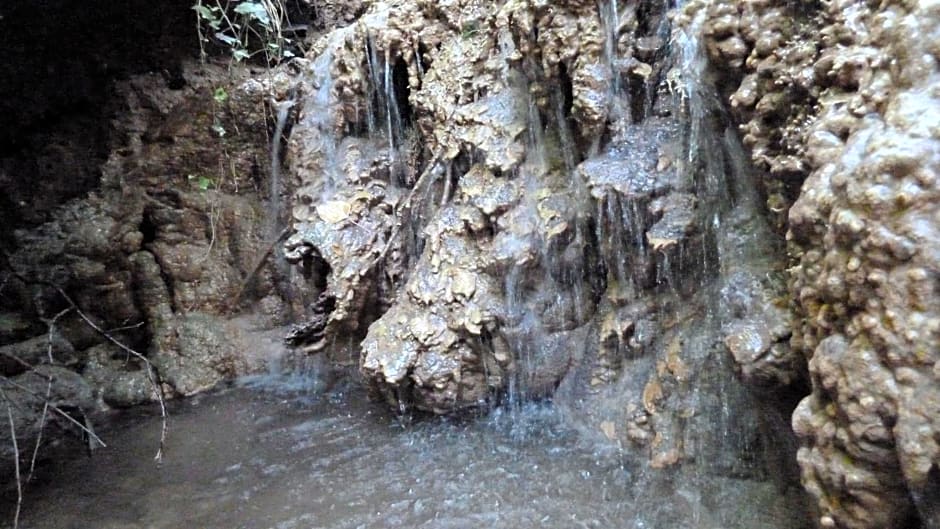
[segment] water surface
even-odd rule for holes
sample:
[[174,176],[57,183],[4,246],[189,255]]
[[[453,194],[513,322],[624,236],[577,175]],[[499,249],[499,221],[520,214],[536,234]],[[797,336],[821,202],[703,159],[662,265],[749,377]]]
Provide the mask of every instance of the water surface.
[[631,467],[628,456],[615,447],[589,443],[567,426],[551,403],[534,403],[477,418],[400,420],[367,400],[362,390],[348,377],[327,390],[318,379],[265,377],[242,382],[234,388],[173,404],[166,460],[159,464],[152,461],[160,430],[159,417],[138,414],[100,432],[110,445],[93,456],[47,467],[26,497],[21,528],[309,529],[324,528],[552,528],[781,527],[780,518],[788,516],[774,489],[762,483],[705,476],[652,474]]

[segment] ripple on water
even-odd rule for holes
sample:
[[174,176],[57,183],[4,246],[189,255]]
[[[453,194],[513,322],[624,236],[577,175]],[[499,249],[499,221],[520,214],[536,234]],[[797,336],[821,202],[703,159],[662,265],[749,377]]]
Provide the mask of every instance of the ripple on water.
[[[244,380],[235,388],[191,402],[177,403],[171,419],[168,452],[164,463],[156,466],[151,457],[160,431],[158,418],[112,426],[106,434],[110,447],[92,458],[42,470],[42,483],[29,493],[22,528],[219,528],[302,529],[528,527],[565,528],[670,527],[679,522],[684,527],[780,527],[769,523],[776,513],[743,505],[732,499],[723,507],[688,485],[644,483],[644,474],[631,471],[619,451],[588,444],[567,428],[551,403],[530,403],[510,409],[499,409],[480,419],[426,419],[404,424],[366,401],[363,391],[346,383],[328,389],[317,381],[282,378]],[[731,492],[739,485],[725,479],[724,488]]]

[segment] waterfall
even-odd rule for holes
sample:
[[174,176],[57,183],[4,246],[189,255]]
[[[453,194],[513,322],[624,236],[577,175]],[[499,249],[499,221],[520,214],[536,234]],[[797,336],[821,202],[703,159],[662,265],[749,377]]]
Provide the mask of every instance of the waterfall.
[[283,186],[281,179],[282,165],[281,153],[285,130],[291,110],[295,103],[294,99],[276,103],[276,122],[274,134],[271,143],[271,171],[269,195],[269,208],[268,215],[270,227],[268,231],[268,237],[276,237],[281,228],[281,209]]
[[[695,507],[689,515],[696,524],[729,521],[727,512],[712,517],[701,504],[717,500],[709,485],[734,479],[733,487],[772,482],[764,451],[770,443],[756,397],[737,381],[725,339],[740,318],[769,300],[766,277],[776,277],[781,255],[764,222],[745,156],[718,96],[700,44],[703,11],[685,27],[673,26],[667,3],[625,4],[604,0],[583,16],[597,50],[596,63],[532,51],[552,43],[552,28],[491,27],[502,19],[483,19],[494,36],[464,29],[450,41],[426,42],[386,28],[396,20],[392,12],[366,17],[355,38],[346,36],[361,69],[341,86],[350,97],[343,104],[364,106],[366,114],[337,144],[360,144],[361,166],[374,168],[338,185],[331,199],[339,211],[306,219],[301,234],[334,271],[325,290],[338,301],[322,328],[353,335],[369,325],[361,344],[360,369],[373,392],[405,416],[416,409],[439,414],[478,408],[521,419],[529,402],[547,398],[583,436],[612,445],[649,496],[638,495],[635,527],[663,525],[672,515],[655,502],[678,474],[689,480],[679,489]],[[395,179],[395,167],[408,161],[419,179]],[[404,88],[415,111],[413,122],[404,119]],[[422,84],[403,87],[402,66]],[[597,110],[604,122],[591,123],[581,109]],[[411,64],[423,46],[429,66]],[[402,142],[406,133],[428,142]],[[474,77],[461,77],[466,69],[479,68]]]

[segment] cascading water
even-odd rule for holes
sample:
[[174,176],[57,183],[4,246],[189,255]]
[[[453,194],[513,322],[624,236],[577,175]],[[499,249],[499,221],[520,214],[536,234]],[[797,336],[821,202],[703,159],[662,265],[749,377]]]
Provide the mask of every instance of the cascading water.
[[[763,278],[773,276],[778,258],[748,179],[748,165],[711,86],[698,43],[699,24],[672,29],[665,2],[626,4],[604,0],[586,20],[599,21],[606,74],[590,79],[595,66],[525,56],[552,36],[507,23],[489,45],[472,10],[412,38],[388,25],[401,13],[377,7],[357,23],[326,36],[308,69],[302,113],[290,137],[289,165],[298,181],[288,258],[326,277],[308,322],[293,331],[291,339],[309,351],[330,350],[334,341],[361,342],[360,370],[373,397],[385,400],[398,411],[469,412],[474,418],[399,421],[364,400],[364,391],[349,378],[321,379],[297,394],[270,380],[180,406],[176,452],[201,461],[194,467],[171,462],[158,476],[141,475],[114,462],[115,472],[80,467],[69,472],[112,485],[150,527],[176,527],[183,523],[220,527],[463,527],[794,528],[803,527],[793,489],[768,457],[774,431],[756,398],[737,382],[723,341],[727,329],[756,302]],[[481,79],[468,77],[456,85],[478,91],[446,93],[442,64],[460,69],[486,63]],[[592,135],[575,110],[598,102],[612,113]],[[58,526],[63,509],[37,509],[36,526]],[[203,436],[208,429],[240,441],[227,451]],[[150,424],[122,426],[120,439],[143,438]],[[101,526],[117,517],[85,510],[85,525]],[[168,501],[190,507],[171,514],[153,507]],[[177,492],[168,485],[188,473],[189,488]],[[407,67],[410,94],[397,93],[404,78],[400,65]],[[453,47],[436,44],[457,26]],[[156,491],[136,500],[127,497],[142,488]]]
[[271,144],[271,171],[269,195],[271,205],[268,214],[272,228],[268,231],[273,235],[279,230],[281,222],[281,209],[283,186],[281,179],[282,166],[282,144],[290,112],[295,103],[293,99],[276,103],[276,122],[275,129]]
[[[440,413],[504,402],[514,410],[531,398],[551,397],[581,431],[602,435],[655,468],[689,469],[698,484],[726,474],[756,480],[767,473],[761,450],[761,421],[753,397],[736,382],[723,339],[739,313],[763,301],[759,277],[772,275],[771,262],[782,262],[765,229],[734,139],[708,76],[698,42],[699,20],[686,30],[670,28],[668,4],[660,2],[621,6],[614,0],[596,5],[605,72],[573,62],[550,64],[523,53],[527,38],[540,44],[545,34],[525,29],[523,37],[496,29],[498,52],[485,58],[494,85],[483,95],[473,92],[446,115],[449,157],[439,170],[437,157],[421,179],[408,196],[408,212],[417,193],[423,214],[399,217],[415,236],[407,279],[366,334],[360,366],[375,392],[398,409],[415,408]],[[388,71],[395,54],[372,25],[365,35],[370,133],[396,122]],[[603,102],[608,111],[606,132],[586,137],[583,118],[572,111]],[[410,87],[437,117],[440,75],[433,66],[420,77],[432,87]],[[460,63],[483,38],[474,30],[462,33],[453,48],[461,61],[449,55],[436,61]],[[364,294],[340,282],[337,293],[352,300]],[[640,475],[649,484],[668,474],[657,471]],[[733,246],[752,247],[752,255],[728,251]],[[397,136],[388,128],[387,142],[391,150]],[[463,86],[485,85],[481,79],[467,79]],[[394,231],[385,248],[395,244]],[[731,292],[743,284],[746,292]]]

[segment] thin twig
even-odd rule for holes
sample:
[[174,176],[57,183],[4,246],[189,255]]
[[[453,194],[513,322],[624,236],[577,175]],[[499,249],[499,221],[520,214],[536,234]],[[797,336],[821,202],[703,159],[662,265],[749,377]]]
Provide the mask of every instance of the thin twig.
[[[416,181],[411,191],[404,201],[396,208],[395,213],[396,218],[400,217],[402,212],[406,209],[410,210],[415,197],[418,191],[423,187],[425,179],[429,178],[437,168],[444,155],[445,149],[442,144],[437,150],[425,170]],[[371,263],[370,267],[379,263],[385,256],[400,233],[402,224],[398,221],[385,247],[376,259]],[[450,123],[453,119],[458,107],[454,107],[446,118],[445,123]],[[446,204],[446,202],[442,202],[442,206]]]
[[[404,210],[412,208],[412,203],[418,191],[424,186],[425,180],[429,178],[434,172],[440,162],[443,155],[443,147],[432,159],[432,161],[418,179],[411,191],[404,201],[396,208],[395,217],[399,218]],[[378,264],[387,254],[394,242],[401,232],[401,220],[395,224],[392,232],[384,248],[370,264],[369,268]]]
[[[47,382],[47,387],[37,436],[31,458],[29,471],[25,482],[29,483],[33,477],[44,430],[46,419],[48,415],[49,405],[53,383],[53,379],[50,375]],[[53,337],[56,321],[73,309],[69,307],[56,314],[51,320],[47,321],[48,330],[47,351],[48,360],[50,365],[54,364],[53,349]]]
[[131,325],[127,325],[115,328],[109,329],[105,332],[114,333],[139,328],[145,324],[144,320],[139,322]]
[[19,357],[11,353],[4,351],[0,351],[0,355],[7,358],[25,368],[26,371],[33,371],[33,366]]
[[21,507],[22,506],[23,494],[20,470],[20,458],[11,406],[8,400],[7,405],[7,415],[9,423],[13,449],[14,451],[15,474],[17,489],[17,500],[13,523],[13,529],[18,529],[18,525]]
[[51,320],[46,321],[47,327],[48,327],[47,354],[48,361],[50,365],[56,364],[53,355],[53,337],[56,321],[73,309],[69,307],[57,313]]
[[[124,351],[136,357],[145,364],[149,380],[158,398],[161,411],[161,417],[162,421],[160,443],[154,459],[158,461],[162,460],[165,445],[167,429],[167,414],[165,400],[162,388],[154,376],[155,371],[149,359],[140,353],[121,342],[105,331],[86,315],[71,298],[65,292],[61,287],[55,285],[55,287],[63,298],[67,301],[76,312],[85,322],[89,326]],[[105,446],[103,442],[101,446]]]
[[240,302],[245,294],[247,288],[254,279],[260,272],[268,258],[272,255],[277,244],[285,239],[291,231],[291,227],[285,227],[280,233],[268,246],[266,250],[259,259],[252,271],[244,280],[229,310],[233,312]]
[[42,436],[49,407],[49,402],[51,398],[52,383],[53,383],[52,377],[50,377],[47,383],[47,389],[37,437],[31,459],[29,472],[26,481],[28,483],[32,480],[38,455],[42,440]]

